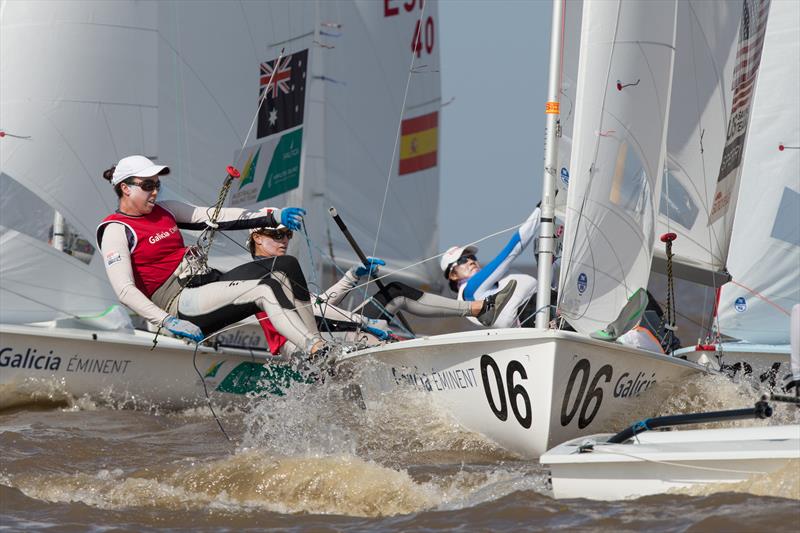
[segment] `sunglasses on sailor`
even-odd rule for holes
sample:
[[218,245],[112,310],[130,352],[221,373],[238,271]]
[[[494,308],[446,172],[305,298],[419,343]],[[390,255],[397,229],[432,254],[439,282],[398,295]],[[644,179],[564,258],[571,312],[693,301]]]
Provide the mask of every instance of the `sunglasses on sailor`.
[[293,232],[289,230],[288,231],[284,231],[262,231],[261,233],[267,236],[276,241],[280,241],[284,239],[291,240],[293,236]]
[[130,186],[136,186],[140,188],[145,192],[151,192],[155,190],[160,190],[161,186],[161,182],[154,180],[143,180],[141,181],[129,183]]
[[477,262],[476,256],[472,254],[463,255],[458,259],[450,264],[447,269],[446,274],[448,277],[452,270],[458,266],[464,265],[471,260]]
[[477,261],[477,259],[475,255],[471,254],[467,255],[463,255],[450,266],[453,267],[465,264],[469,261]]

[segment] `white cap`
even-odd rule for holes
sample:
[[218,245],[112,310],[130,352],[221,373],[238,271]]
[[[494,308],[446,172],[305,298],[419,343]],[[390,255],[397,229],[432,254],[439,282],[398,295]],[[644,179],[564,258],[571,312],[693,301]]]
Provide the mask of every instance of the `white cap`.
[[283,230],[289,229],[285,226],[286,225],[280,224],[278,226],[273,228],[271,227],[262,227],[250,228],[249,231],[250,235],[262,230],[270,230],[274,231]]
[[113,187],[130,177],[150,177],[163,174],[169,174],[169,167],[161,165],[156,165],[149,159],[140,155],[133,155],[121,159],[116,166],[111,182]]
[[478,250],[478,248],[474,246],[458,247],[460,246],[453,246],[447,250],[441,258],[440,264],[442,271],[446,274],[450,265],[456,261],[463,255],[475,254]]

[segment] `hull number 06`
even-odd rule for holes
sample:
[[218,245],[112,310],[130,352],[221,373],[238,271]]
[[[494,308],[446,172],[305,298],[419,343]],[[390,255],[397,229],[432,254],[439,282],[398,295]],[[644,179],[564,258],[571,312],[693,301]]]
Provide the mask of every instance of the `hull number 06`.
[[[480,370],[485,394],[490,408],[497,418],[503,421],[507,421],[509,404],[516,419],[521,426],[527,429],[531,427],[532,421],[532,408],[530,398],[522,384],[514,383],[518,375],[521,380],[527,380],[527,374],[522,364],[515,360],[511,360],[506,368],[505,377],[508,388],[508,402],[506,398],[506,390],[501,372],[495,360],[490,355],[482,355],[480,362]],[[499,399],[495,398],[490,385],[489,368],[495,381]],[[521,397],[525,412],[520,411],[518,403]]]

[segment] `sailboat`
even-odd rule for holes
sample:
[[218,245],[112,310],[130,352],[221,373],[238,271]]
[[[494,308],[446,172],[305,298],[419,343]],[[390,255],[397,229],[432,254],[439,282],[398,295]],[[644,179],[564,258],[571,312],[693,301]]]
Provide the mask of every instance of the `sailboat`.
[[[306,217],[307,239],[296,239],[291,253],[306,258],[308,279],[320,287],[330,279],[335,266],[347,268],[353,261],[344,238],[328,228],[327,206],[336,204],[357,237],[371,236],[379,217],[373,208],[385,195],[379,177],[386,177],[393,156],[399,159],[385,212],[378,254],[398,267],[409,282],[433,279],[429,265],[410,265],[439,247],[435,221],[438,198],[437,132],[440,101],[436,1],[398,7],[382,3],[281,1],[257,3],[177,2],[157,3],[132,1],[4,3],[0,12],[0,159],[2,196],[0,246],[0,406],[86,395],[137,405],[182,406],[204,401],[206,388],[215,401],[234,401],[250,391],[279,391],[301,377],[258,348],[260,335],[234,339],[242,348],[193,347],[180,340],[133,328],[108,285],[99,252],[91,246],[97,222],[115,209],[115,196],[98,175],[122,156],[141,153],[172,167],[160,197],[181,199],[197,205],[214,205],[229,163],[243,172],[227,197],[227,205],[249,207],[300,205],[319,215]],[[409,123],[425,126],[428,142],[394,155],[392,150],[408,69],[408,45],[425,60],[405,101]],[[217,237],[210,264],[224,269],[251,259],[243,248],[244,232],[229,239]],[[58,217],[88,246],[81,255],[68,247],[48,243],[51,222]],[[326,252],[323,261],[308,262],[311,248]],[[413,211],[417,226],[408,223],[407,211]]]
[[800,104],[794,96],[800,89],[800,67],[784,58],[800,56],[800,31],[795,23],[800,17],[800,6],[795,2],[774,2],[770,8],[758,77],[754,87],[752,117],[743,157],[741,185],[734,220],[728,236],[730,250],[725,263],[732,279],[721,286],[716,307],[717,320],[714,325],[717,334],[739,340],[707,342],[679,352],[683,356],[720,368],[731,374],[744,375],[772,387],[781,382],[783,375],[789,372],[789,322],[792,306],[800,302],[800,141]]
[[[421,395],[467,428],[524,457],[535,458],[555,444],[590,432],[636,404],[661,383],[703,373],[706,368],[688,361],[592,338],[589,334],[612,323],[638,289],[647,285],[655,235],[656,193],[660,188],[669,110],[677,2],[591,2],[583,6],[579,67],[566,210],[565,243],[561,269],[559,310],[576,332],[548,328],[541,312],[537,317],[537,329],[503,329],[432,336],[363,350],[345,356],[355,365],[370,357],[379,364],[362,366],[362,391],[368,406],[386,391],[401,388]],[[555,1],[553,7],[546,155],[541,252],[553,253],[547,237],[552,234],[558,153],[555,135],[559,110],[561,34],[564,4],[573,8],[577,4]],[[539,256],[539,285],[548,286],[551,256]],[[548,309],[548,294],[539,294],[538,309]]]

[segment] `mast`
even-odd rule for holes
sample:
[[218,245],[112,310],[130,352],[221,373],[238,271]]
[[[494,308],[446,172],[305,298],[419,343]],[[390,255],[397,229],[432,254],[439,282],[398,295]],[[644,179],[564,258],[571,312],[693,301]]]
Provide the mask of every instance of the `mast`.
[[65,223],[63,215],[57,210],[54,213],[52,243],[52,247],[60,251],[65,251]]
[[554,231],[556,172],[558,165],[558,140],[560,123],[559,92],[561,65],[561,48],[564,11],[564,0],[553,0],[551,32],[549,75],[547,100],[545,109],[546,119],[544,154],[544,167],[540,221],[539,249],[537,258],[538,268],[538,284],[535,328],[546,329],[549,323],[550,289],[552,282],[552,269],[554,250]]

